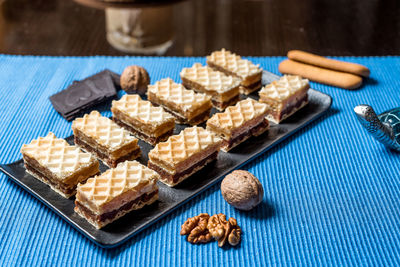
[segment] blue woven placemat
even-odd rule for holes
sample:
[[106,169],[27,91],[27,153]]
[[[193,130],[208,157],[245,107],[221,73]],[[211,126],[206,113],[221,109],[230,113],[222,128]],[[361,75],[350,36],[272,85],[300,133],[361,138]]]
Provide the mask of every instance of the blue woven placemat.
[[[310,86],[333,96],[333,106],[327,114],[244,167],[260,178],[265,190],[264,202],[251,212],[241,212],[228,205],[222,198],[218,184],[186,204],[118,248],[106,250],[93,244],[38,201],[7,178],[4,174],[0,174],[0,265],[35,266],[41,265],[90,266],[126,265],[131,266],[185,266],[308,265],[365,265],[376,266],[400,264],[400,154],[388,150],[369,136],[358,123],[353,113],[353,107],[362,103],[371,104],[379,113],[400,105],[400,57],[381,57],[351,58],[347,57],[342,59],[363,64],[371,69],[371,77],[359,91],[348,91],[314,83]],[[0,55],[0,163],[9,163],[21,158],[19,151],[22,144],[53,131],[59,138],[71,135],[71,123],[64,120],[52,107],[48,97],[66,87],[74,80],[82,79],[107,67],[120,74],[127,65],[137,64],[143,66],[148,70],[153,82],[167,76],[179,82],[179,70],[196,62],[205,62],[204,58],[168,58],[102,57],[77,58],[12,56]],[[188,218],[203,212],[213,214],[221,212],[237,219],[243,230],[243,240],[238,247],[220,250],[215,242],[203,245],[190,245],[179,233],[181,224]],[[250,58],[265,69],[278,74],[278,64],[283,58]],[[103,115],[110,115],[109,111],[103,111]]]

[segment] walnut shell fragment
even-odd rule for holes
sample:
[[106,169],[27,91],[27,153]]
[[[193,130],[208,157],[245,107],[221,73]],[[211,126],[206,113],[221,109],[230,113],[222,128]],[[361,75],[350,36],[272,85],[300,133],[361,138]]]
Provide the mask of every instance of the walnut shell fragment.
[[142,67],[135,65],[130,66],[126,67],[121,76],[120,79],[121,88],[128,93],[137,93],[143,95],[147,92],[147,87],[150,83],[150,78],[148,72]]
[[262,185],[258,179],[254,175],[249,172],[242,170],[235,170],[224,178],[221,184],[221,192],[225,200],[231,205],[238,209],[243,210],[250,210],[256,206],[261,202],[263,198],[264,192]]

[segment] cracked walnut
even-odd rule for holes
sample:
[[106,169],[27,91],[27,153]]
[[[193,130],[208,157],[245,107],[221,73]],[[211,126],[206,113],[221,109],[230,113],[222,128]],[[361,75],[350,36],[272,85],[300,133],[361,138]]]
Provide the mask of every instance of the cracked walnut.
[[216,214],[210,217],[207,213],[203,213],[196,216],[188,219],[182,226],[180,234],[183,235],[188,235],[187,240],[191,243],[205,243],[209,242],[213,239],[217,240],[220,247],[224,246],[227,243],[235,247],[240,242],[241,238],[241,229],[238,225],[236,219],[230,217],[227,222],[225,214],[219,213],[221,214]]

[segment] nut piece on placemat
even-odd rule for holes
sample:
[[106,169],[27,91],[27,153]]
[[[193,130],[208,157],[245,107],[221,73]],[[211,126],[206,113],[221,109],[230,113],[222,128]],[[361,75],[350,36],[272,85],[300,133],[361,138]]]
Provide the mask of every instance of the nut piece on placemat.
[[262,185],[258,179],[254,175],[249,172],[242,170],[235,170],[224,178],[221,184],[221,192],[225,200],[231,205],[238,209],[243,210],[250,210],[256,206],[261,202],[263,198],[264,192]]
[[229,245],[236,246],[240,242],[241,236],[241,228],[237,224],[236,219],[230,217],[229,221],[226,220],[226,216],[221,213],[220,214],[216,214],[211,217],[208,222],[208,226],[207,227],[213,238],[215,238],[218,242],[218,246],[221,247],[225,245],[228,240]]
[[229,235],[228,237],[228,241],[230,245],[235,246],[240,243],[241,237],[241,229],[237,224],[237,223],[236,219],[232,218],[230,218],[228,222],[232,225],[232,230]]
[[187,221],[182,225],[180,234],[183,235],[188,235],[187,239],[190,243],[194,244],[199,243],[207,243],[211,241],[213,237],[212,236],[209,231],[207,227],[210,216],[206,213],[202,213],[194,217],[187,219]]
[[121,76],[120,79],[121,88],[128,93],[137,93],[143,95],[147,92],[147,87],[150,83],[150,78],[148,72],[142,67],[135,65],[133,65],[131,66],[126,67]]
[[241,237],[241,228],[237,225],[237,221],[233,218],[230,218],[227,222],[225,214],[219,213],[221,214],[216,214],[210,217],[207,213],[202,213],[197,216],[190,218],[182,225],[180,235],[188,235],[187,239],[191,244],[200,243],[208,243],[214,239],[218,241],[218,246],[221,247],[228,243],[233,246],[235,246],[240,243]]

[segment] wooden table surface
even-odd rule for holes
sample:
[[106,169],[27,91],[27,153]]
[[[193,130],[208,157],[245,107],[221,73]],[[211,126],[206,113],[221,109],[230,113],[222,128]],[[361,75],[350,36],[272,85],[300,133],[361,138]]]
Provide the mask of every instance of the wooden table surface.
[[[172,45],[165,54],[169,56],[202,56],[224,47],[244,56],[270,56],[285,55],[289,49],[300,49],[323,55],[400,55],[400,0],[241,0],[188,0],[170,4],[171,14],[171,30],[174,36]],[[76,56],[103,55],[127,55],[110,46],[106,38],[106,22],[104,9],[91,7],[71,0],[5,0],[0,3],[0,53],[17,54]]]

